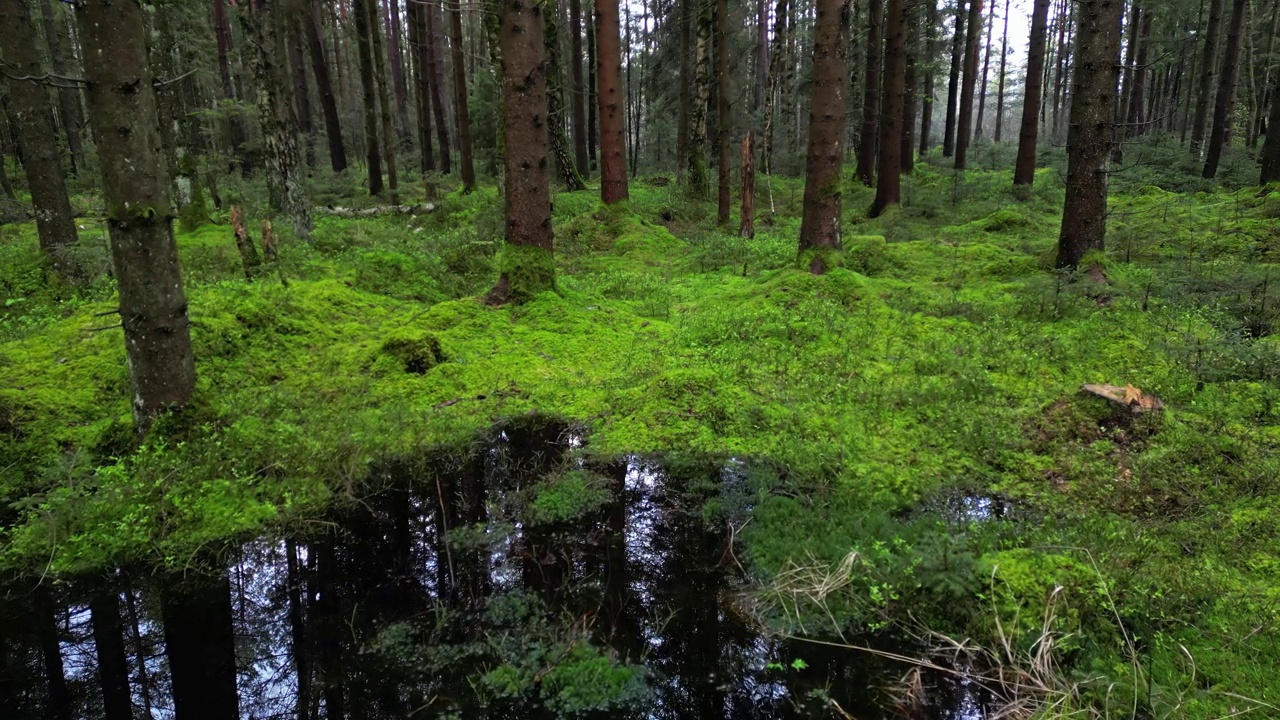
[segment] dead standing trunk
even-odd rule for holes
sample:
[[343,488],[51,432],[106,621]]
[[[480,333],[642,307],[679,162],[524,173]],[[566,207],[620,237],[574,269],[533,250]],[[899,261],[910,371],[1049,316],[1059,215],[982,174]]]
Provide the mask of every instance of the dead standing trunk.
[[1121,24],[1124,8],[1122,0],[1079,0],[1068,148],[1068,168],[1065,201],[1056,264],[1059,269],[1076,269],[1088,252],[1102,250],[1105,246],[1107,166],[1113,134],[1114,113],[1120,55]]
[[831,254],[841,249],[841,168],[846,115],[844,46],[847,40],[848,6],[843,0],[816,0],[813,53],[813,77],[806,168],[804,206],[799,243],[801,262],[814,274],[824,274],[832,261]]
[[754,237],[754,194],[755,190],[754,143],[754,131],[748,131],[742,142],[741,151],[741,173],[742,189],[740,215],[739,236],[750,239]]
[[425,4],[411,1],[408,5],[409,35],[410,51],[414,59],[415,105],[415,113],[418,123],[419,156],[421,169],[424,175],[435,171],[436,166],[432,146],[432,127],[430,99],[430,77],[427,71],[428,63],[427,26]]
[[883,108],[880,120],[880,155],[877,193],[869,213],[870,217],[879,217],[888,207],[900,203],[900,166],[901,162],[907,44],[904,0],[889,0],[885,20],[885,67]]
[[877,131],[881,104],[880,89],[884,48],[883,38],[884,26],[884,0],[868,0],[868,36],[866,52],[860,143],[857,160],[857,176],[864,185],[870,187],[875,182],[876,166]]
[[1202,177],[1210,180],[1215,177],[1229,130],[1232,123],[1232,109],[1239,71],[1239,58],[1244,15],[1246,0],[1233,0],[1232,13],[1227,33],[1227,39],[1222,61],[1221,76],[1214,108],[1213,124]]
[[146,50],[145,26],[141,4],[132,2],[77,4],[81,40],[86,56],[100,59],[85,65],[94,134],[97,142],[106,206],[106,215],[119,294],[119,306],[133,391],[134,416],[143,432],[157,414],[184,407],[193,393],[195,377],[185,296],[173,234],[168,175],[163,165],[155,92]]
[[957,130],[954,167],[958,170],[967,169],[967,152],[973,137],[973,113],[974,97],[978,73],[982,26],[982,14],[983,0],[970,0],[963,82],[961,90]]
[[1042,101],[1042,84],[1045,61],[1046,31],[1048,14],[1052,0],[1035,0],[1032,15],[1030,35],[1027,76],[1014,180],[1015,191],[1020,187],[1029,189],[1034,181],[1039,124],[1039,113]]
[[[555,270],[548,175],[548,140],[545,121],[547,113],[542,7],[536,0],[508,0],[502,4],[500,39],[504,107],[506,243],[500,263],[500,278],[485,300],[491,304],[528,301],[538,293],[555,289]],[[619,171],[625,173],[620,152],[617,159]]]

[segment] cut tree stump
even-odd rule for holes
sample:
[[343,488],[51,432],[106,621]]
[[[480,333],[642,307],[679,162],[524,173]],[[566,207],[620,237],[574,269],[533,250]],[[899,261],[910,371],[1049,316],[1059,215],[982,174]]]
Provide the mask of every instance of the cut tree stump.
[[1163,401],[1152,395],[1145,393],[1131,384],[1122,387],[1106,384],[1084,384],[1081,389],[1085,392],[1104,399],[1124,407],[1134,414],[1139,414],[1161,410],[1164,406]]

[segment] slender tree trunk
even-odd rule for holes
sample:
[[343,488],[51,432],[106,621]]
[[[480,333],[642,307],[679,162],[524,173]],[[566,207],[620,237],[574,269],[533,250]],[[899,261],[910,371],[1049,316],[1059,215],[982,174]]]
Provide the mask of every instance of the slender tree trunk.
[[153,720],[154,715],[152,711],[152,692],[149,672],[146,664],[147,654],[144,646],[139,615],[134,597],[134,590],[130,587],[125,588],[125,610],[129,623],[128,627],[130,635],[129,639],[133,646],[133,651],[138,670],[138,688],[143,707],[142,720]]
[[119,306],[133,390],[135,420],[144,432],[156,415],[186,405],[194,389],[195,376],[185,296],[173,234],[168,174],[163,166],[155,93],[146,51],[145,26],[141,4],[131,2],[81,3],[76,7],[85,56],[100,59],[85,65],[93,126],[103,179],[107,221],[119,296]]
[[233,617],[230,585],[225,571],[215,577],[174,579],[161,587],[161,609],[166,649],[172,680],[172,693],[176,719],[239,720],[236,674]]
[[305,10],[301,2],[288,4],[286,16],[286,27],[278,30],[286,33],[288,41],[289,64],[292,70],[293,94],[299,131],[306,137],[305,155],[308,167],[315,166],[315,133],[304,56],[301,24]]
[[710,53],[713,0],[695,0],[696,13],[694,90],[690,115],[690,128],[688,165],[689,173],[689,196],[699,199],[709,199],[710,195],[706,164],[707,130],[706,119],[710,93]]
[[900,169],[902,146],[907,40],[904,0],[888,0],[887,13],[885,18],[884,89],[884,99],[880,122],[880,155],[877,192],[869,213],[870,217],[878,217],[889,207],[900,203]]
[[803,212],[799,243],[801,259],[812,274],[825,274],[831,261],[830,254],[841,249],[841,168],[846,115],[845,90],[846,75],[843,49],[847,41],[848,5],[842,0],[816,0],[813,51],[813,77]]
[[1074,6],[1067,0],[1061,0],[1057,21],[1057,40],[1053,67],[1052,104],[1052,136],[1055,142],[1061,135],[1061,110],[1064,105],[1067,91],[1067,75],[1070,70],[1066,62],[1070,53],[1069,40],[1069,28],[1074,20]]
[[1140,136],[1145,134],[1145,121],[1144,112],[1146,100],[1146,87],[1148,79],[1147,68],[1150,45],[1150,37],[1154,14],[1150,9],[1142,12],[1135,67],[1133,73],[1133,84],[1130,93],[1124,132],[1126,137]]
[[[948,86],[948,103],[944,130],[943,157],[950,158],[954,156],[956,140],[957,120],[959,106],[961,69],[964,62],[965,52],[966,23],[965,0],[957,0],[956,13],[952,41],[950,70]],[[978,0],[968,0],[973,3]]]
[[103,708],[105,720],[131,720],[133,716],[129,682],[129,678],[119,600],[119,591],[113,586],[96,591],[90,602],[91,622],[98,667],[98,674],[103,694]]
[[340,599],[337,592],[335,551],[331,541],[323,540],[308,548],[315,555],[316,601],[316,630],[318,665],[327,720],[346,720],[346,698],[344,688],[343,650],[341,640],[345,627]]
[[1276,73],[1271,91],[1271,103],[1264,142],[1259,156],[1261,167],[1261,171],[1259,184],[1266,184],[1280,181],[1280,73]]
[[[67,139],[72,174],[76,174],[85,166],[83,145],[81,133],[83,121],[80,105],[79,91],[69,83],[64,83],[58,90],[58,106],[60,119]],[[64,77],[68,75],[66,59],[63,53],[51,0],[39,0],[45,39],[53,73]]]
[[621,80],[621,46],[619,38],[619,11],[618,0],[595,0],[596,16],[596,44],[600,130],[600,148],[601,196],[604,204],[613,204],[628,198],[624,129],[624,116]]
[[1241,38],[1246,0],[1233,0],[1232,12],[1222,60],[1221,76],[1214,111],[1213,123],[1206,160],[1202,175],[1206,179],[1213,179],[1216,174],[1233,116],[1231,112],[1238,79]]
[[1275,37],[1280,26],[1280,2],[1274,2],[1272,8],[1268,29],[1265,36],[1263,53],[1264,75],[1259,85],[1261,90],[1251,131],[1251,147],[1256,146],[1258,136],[1266,132],[1267,126],[1267,115],[1268,109],[1271,105],[1272,77],[1276,64],[1273,52]]
[[868,0],[867,40],[860,141],[856,173],[863,185],[870,187],[875,183],[878,139],[878,124],[880,117],[881,104],[880,89],[884,51],[884,0]]
[[[404,58],[402,32],[400,17],[399,0],[388,0],[384,14],[388,43],[389,56],[397,116],[399,123],[399,136],[403,144],[408,144],[409,123],[407,86],[404,74]],[[406,2],[413,2],[416,0],[406,0]]]
[[551,151],[555,158],[557,172],[567,191],[577,191],[585,189],[586,185],[575,164],[566,131],[565,110],[561,88],[561,68],[558,24],[559,13],[556,0],[542,0],[545,31],[544,35],[547,79],[548,128]]
[[597,111],[598,107],[597,48],[597,40],[593,22],[588,28],[587,37],[588,94],[587,99],[588,112],[587,133],[588,155],[590,170],[595,171],[597,167],[598,124]]
[[955,169],[962,170],[967,169],[967,151],[973,136],[972,124],[974,119],[973,111],[975,87],[977,83],[979,54],[981,43],[983,0],[969,0],[968,36],[966,46],[963,81],[961,90],[955,153]]
[[1217,67],[1218,50],[1217,50],[1224,0],[1210,0],[1209,16],[1202,56],[1202,65],[1196,106],[1191,128],[1190,151],[1193,160],[1199,160],[1204,142],[1204,135],[1209,115],[1210,99]]
[[1113,164],[1120,164],[1123,159],[1123,149],[1127,134],[1126,122],[1130,98],[1133,87],[1136,52],[1139,43],[1138,28],[1141,23],[1141,6],[1134,0],[1129,3],[1130,11],[1129,18],[1125,28],[1127,35],[1124,45],[1125,56],[1121,68],[1122,82],[1115,109],[1114,140],[1111,160]]
[[285,547],[286,571],[286,590],[288,602],[288,614],[290,626],[290,647],[297,679],[296,684],[298,720],[309,720],[310,716],[312,679],[310,653],[304,616],[305,610],[302,593],[303,583],[299,567],[296,544],[291,540],[286,540]]
[[731,130],[729,94],[729,17],[727,0],[717,0],[716,9],[717,61],[717,136],[719,152],[718,173],[718,224],[727,225],[730,219],[730,181],[731,171],[730,148]]
[[[788,0],[778,0],[775,9],[774,27],[770,57],[769,84],[764,103],[763,117],[761,171],[767,175],[774,174],[773,157],[774,124],[776,112],[776,100],[780,90],[780,77],[783,72],[782,64],[785,59],[785,41],[787,33],[787,10]],[[682,0],[687,3],[691,0]]]
[[410,51],[414,60],[415,114],[418,124],[419,157],[421,169],[424,175],[435,171],[436,165],[432,147],[432,124],[430,98],[430,77],[428,71],[428,54],[426,12],[424,3],[410,1],[408,5],[409,35]]
[[352,0],[352,13],[355,28],[364,120],[366,162],[368,170],[368,184],[370,195],[379,197],[383,191],[382,162],[379,147],[379,128],[377,107],[378,93],[374,77],[374,57],[372,45],[369,4],[376,0]]
[[387,172],[387,184],[392,204],[398,203],[398,179],[396,151],[396,144],[394,140],[393,113],[392,103],[386,69],[382,32],[379,27],[379,0],[368,0],[367,7],[369,13],[368,22],[370,30],[371,46],[380,112],[383,158]]
[[924,87],[921,106],[920,155],[925,157],[932,146],[932,122],[935,88],[935,61],[939,53],[938,13],[937,0],[926,0],[926,55]]
[[754,65],[755,76],[753,85],[752,106],[752,112],[756,112],[761,109],[767,85],[767,70],[769,62],[768,15],[768,7],[767,0],[756,0],[756,53]]
[[1107,162],[1112,141],[1118,65],[1120,60],[1121,28],[1124,5],[1116,0],[1078,0],[1080,5],[1076,36],[1074,88],[1071,107],[1066,194],[1056,264],[1059,269],[1076,269],[1089,251],[1101,251],[1105,247],[1107,188]]
[[[1027,76],[1014,180],[1015,192],[1021,187],[1029,189],[1034,181],[1040,110],[1042,103],[1042,84],[1045,56],[1047,19],[1052,0],[1035,0],[1032,12],[1028,57]],[[1023,191],[1024,196],[1029,193]]]
[[72,701],[65,675],[65,669],[61,653],[61,644],[58,626],[58,609],[51,593],[45,585],[37,587],[34,594],[36,631],[41,649],[41,657],[45,672],[48,696],[46,711],[46,716],[51,720],[71,720],[73,715]]
[[[527,301],[538,293],[554,289],[555,277],[547,155],[547,133],[544,119],[547,114],[542,8],[531,3],[517,1],[502,3],[500,38],[503,76],[506,194],[506,240],[499,281],[486,300],[492,304]],[[617,4],[613,8],[612,47],[608,38],[602,38],[605,49],[612,48],[612,69],[600,68],[611,75],[613,102],[617,103],[618,77]],[[606,161],[623,174],[620,200],[625,198],[625,171],[619,151]],[[620,127],[622,118],[618,116],[617,144],[621,144]],[[609,23],[608,19],[599,20],[601,30]],[[597,7],[597,13],[608,9]]]
[[989,75],[993,37],[994,9],[994,3],[991,11],[987,14],[986,37],[986,44],[981,76],[980,86],[978,90],[979,100],[977,117],[974,126],[974,140],[982,138],[984,130],[986,104],[989,84]]
[[322,18],[320,4],[315,0],[309,0],[310,8],[307,15],[299,18],[305,33],[315,81],[317,88],[325,125],[331,168],[334,173],[343,173],[347,167],[346,153],[336,101],[321,37]]
[[1004,15],[1001,49],[997,95],[996,121],[994,135],[994,142],[1001,142],[1003,138],[1003,124],[1005,109],[1006,72],[1008,55],[1008,35],[1010,0],[1006,0]]
[[[53,120],[49,112],[48,98],[45,86],[34,80],[20,80],[10,78],[3,81],[8,90],[11,127],[21,150],[19,154],[27,180],[34,208],[40,247],[50,266],[62,281],[75,284],[85,279],[73,252],[78,240],[76,225],[68,195]],[[25,0],[0,0],[0,51],[6,64],[12,67],[14,77],[38,78],[44,75],[36,42],[35,28]]]
[[[463,185],[464,192],[471,192],[476,186],[468,104],[467,81],[463,48],[462,15],[462,4],[450,6],[449,16],[450,22],[450,41],[452,57],[455,111],[457,122],[460,174]],[[581,73],[579,68],[578,79],[580,84]],[[574,63],[581,63],[575,56]]]
[[428,71],[430,75],[430,86],[431,100],[440,152],[441,172],[448,174],[452,172],[448,122],[442,95],[444,64],[443,56],[444,32],[439,0],[428,0],[425,8],[429,40],[429,54]]
[[[585,176],[590,172],[587,150],[586,112],[584,79],[582,65],[583,45],[582,40],[583,28],[581,4],[583,0],[569,0],[571,42],[570,65],[573,123],[573,135],[575,158],[579,174]],[[682,53],[680,68],[681,92],[687,94],[686,62],[683,56],[683,45],[686,35],[681,35]],[[685,118],[684,95],[682,95],[681,108],[681,117]],[[687,133],[687,126],[680,129]]]
[[904,52],[906,56],[905,61],[904,91],[900,141],[900,174],[909,174],[914,171],[915,159],[915,119],[917,110],[918,84],[918,55],[919,17],[916,3],[908,3],[904,8],[906,28]]
[[740,215],[739,236],[749,239],[754,237],[754,201],[755,185],[754,146],[754,131],[749,129],[742,142],[741,150],[740,167],[742,187]]

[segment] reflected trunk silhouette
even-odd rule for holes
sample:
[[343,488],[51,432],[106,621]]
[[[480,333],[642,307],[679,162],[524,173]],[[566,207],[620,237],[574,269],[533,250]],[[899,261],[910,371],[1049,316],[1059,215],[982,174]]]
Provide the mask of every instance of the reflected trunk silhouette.
[[113,578],[107,580],[106,586],[98,589],[90,600],[91,623],[98,664],[99,677],[102,684],[103,706],[106,720],[132,720],[132,706],[118,588]]
[[177,720],[238,720],[239,716],[231,590],[227,574],[222,571],[215,576],[189,575],[160,587],[161,608],[167,657],[172,678],[173,703]]
[[71,700],[64,672],[64,667],[61,655],[58,622],[59,611],[51,592],[47,586],[42,584],[36,587],[33,597],[37,616],[35,620],[42,654],[48,689],[47,717],[53,720],[72,720]]

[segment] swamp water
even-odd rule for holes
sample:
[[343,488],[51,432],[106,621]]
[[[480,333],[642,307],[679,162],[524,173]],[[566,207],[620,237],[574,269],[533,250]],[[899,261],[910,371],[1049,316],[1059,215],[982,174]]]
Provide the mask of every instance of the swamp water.
[[[192,560],[186,572],[136,570],[60,584],[11,582],[0,598],[0,718],[232,720],[236,718],[541,718],[574,717],[675,718],[879,718],[893,715],[893,688],[909,667],[862,652],[774,638],[739,608],[746,577],[734,547],[732,530],[749,519],[751,494],[745,466],[734,463],[686,467],[633,456],[597,468],[579,458],[580,435],[560,424],[533,419],[498,428],[463,456],[387,465],[374,474],[376,490],[338,503],[340,510],[287,538],[263,538]],[[906,717],[966,720],[986,715],[979,693],[948,676],[925,676],[926,700]],[[886,643],[885,650],[911,655],[912,649]],[[703,511],[713,504],[720,515],[713,523]]]

